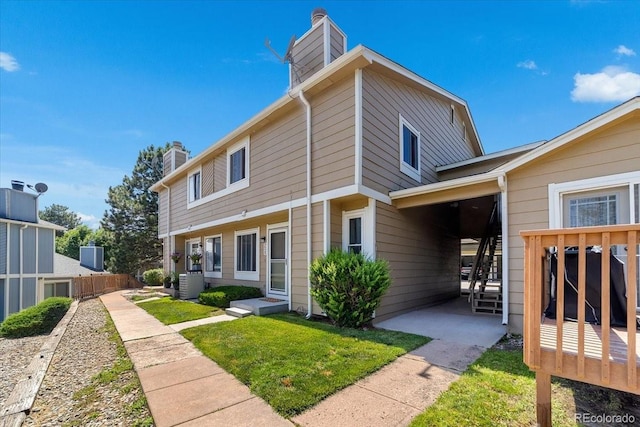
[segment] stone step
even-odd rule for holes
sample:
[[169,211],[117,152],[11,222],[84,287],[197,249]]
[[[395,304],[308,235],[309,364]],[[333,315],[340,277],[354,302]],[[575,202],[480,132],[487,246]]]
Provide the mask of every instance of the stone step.
[[235,317],[242,318],[252,315],[253,313],[252,311],[237,307],[231,307],[225,309],[225,314],[230,315]]

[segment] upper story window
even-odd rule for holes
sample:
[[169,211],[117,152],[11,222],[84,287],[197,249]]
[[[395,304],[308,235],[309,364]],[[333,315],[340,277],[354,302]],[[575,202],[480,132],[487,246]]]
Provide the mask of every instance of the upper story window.
[[248,144],[248,139],[234,146],[227,150],[228,178],[228,185],[232,185],[245,179],[248,177],[248,166],[249,162],[248,153],[249,149]]
[[420,139],[420,133],[401,116],[399,122],[400,138],[399,144],[400,148],[400,171],[417,181],[421,182],[420,150],[421,146]]
[[188,178],[188,188],[189,202],[192,202],[201,199],[201,172],[197,170],[197,172],[190,174]]

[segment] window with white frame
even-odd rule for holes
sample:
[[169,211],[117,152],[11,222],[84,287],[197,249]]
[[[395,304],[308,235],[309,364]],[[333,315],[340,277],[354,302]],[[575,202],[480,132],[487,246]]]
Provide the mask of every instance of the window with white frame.
[[[185,265],[187,271],[194,271],[194,263],[191,257],[194,254],[198,254],[202,255],[201,244],[200,239],[195,239],[186,242],[186,249],[185,254],[186,252],[185,260],[186,264]],[[201,266],[201,260],[200,263]]]
[[355,254],[362,253],[362,216],[352,217],[348,219],[348,235],[347,248],[348,252],[357,253]]
[[237,231],[235,234],[235,264],[234,279],[259,281],[259,244],[258,239],[259,229]]
[[421,176],[420,153],[421,149],[420,136],[420,132],[410,124],[400,115],[399,124],[399,129],[400,139],[399,143],[400,151],[400,171],[417,181],[421,183]]
[[342,228],[343,250],[355,253],[362,253],[368,256],[375,256],[374,239],[375,232],[372,217],[373,207],[369,206],[361,209],[350,211],[343,211]]
[[216,236],[208,237],[205,238],[204,252],[205,266],[205,276],[214,277],[222,278],[222,238],[221,234]]
[[189,202],[193,202],[199,200],[201,197],[201,172],[197,171],[189,175],[188,180],[188,192]]
[[248,153],[249,149],[248,139],[234,146],[227,150],[228,178],[228,185],[232,185],[244,180],[248,177],[248,172],[249,158]]

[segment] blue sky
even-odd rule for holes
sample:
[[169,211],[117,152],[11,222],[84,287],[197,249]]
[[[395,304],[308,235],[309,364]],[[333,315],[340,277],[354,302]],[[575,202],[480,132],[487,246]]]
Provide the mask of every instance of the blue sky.
[[40,198],[41,208],[56,203],[68,206],[95,227],[105,211],[108,186],[121,184],[123,176],[130,173],[141,148],[179,139],[195,155],[283,95],[288,85],[287,66],[280,64],[264,45],[265,37],[282,54],[291,35],[301,36],[310,26],[310,11],[322,6],[348,36],[348,48],[363,44],[466,100],[487,153],[557,136],[640,93],[640,1],[560,1],[530,2],[434,1],[314,2],[122,1],[0,1],[0,187],[9,187],[11,179],[48,183],[50,191]]

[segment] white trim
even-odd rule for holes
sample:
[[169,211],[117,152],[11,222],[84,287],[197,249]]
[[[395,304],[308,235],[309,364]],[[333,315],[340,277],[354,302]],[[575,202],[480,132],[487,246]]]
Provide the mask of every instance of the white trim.
[[369,203],[367,207],[355,210],[347,211],[342,211],[342,248],[344,251],[348,251],[349,225],[349,220],[353,218],[361,218],[361,235],[362,239],[361,244],[363,254],[368,257],[375,258],[375,203],[375,199],[369,199]]
[[[441,172],[465,166],[510,155],[527,152],[532,150],[547,142],[543,140],[512,148],[477,157],[473,157],[469,159],[449,164],[448,165],[436,166],[436,172]],[[466,125],[465,127],[465,133],[466,131]]]
[[323,200],[323,253],[326,254],[330,251],[331,247],[331,202],[328,200]]
[[[202,168],[199,164],[198,167],[191,169],[187,174],[187,207],[189,208],[191,204],[198,201],[202,199]],[[200,178],[199,183],[198,198],[195,198],[195,196],[192,192],[192,181],[191,183],[192,177],[198,173]],[[194,196],[192,201],[192,195]]]
[[[202,255],[202,241],[201,237],[185,239],[184,243],[185,243],[184,251],[185,255],[184,259],[185,263],[184,265],[185,271],[190,271],[192,266],[190,257],[193,244],[198,244],[198,247]],[[201,267],[202,265],[202,259],[201,261]]]
[[[285,211],[291,208],[297,208],[306,205],[306,197],[304,197],[285,202],[250,211],[246,211],[244,215],[240,212],[234,215],[198,224],[192,224],[186,227],[171,231],[170,236],[180,235],[208,228],[258,217],[269,214]],[[350,185],[314,195],[310,198],[312,203],[316,203],[337,198],[355,195],[361,195],[378,200],[383,203],[390,205],[392,204],[392,200],[389,196],[362,185]],[[158,237],[162,238],[167,237],[164,233]]]
[[[250,229],[240,230],[234,231],[234,279],[240,280],[259,281],[260,267],[260,227]],[[256,237],[256,272],[248,271],[237,271],[237,237],[239,236],[250,235],[255,233]]]
[[355,128],[355,163],[354,172],[356,185],[360,185],[362,182],[362,166],[363,144],[363,112],[362,108],[363,94],[363,90],[362,69],[357,69],[355,72]]
[[243,185],[233,185],[224,189],[220,190],[205,197],[201,197],[199,200],[187,204],[187,209],[191,209],[202,205],[209,202],[216,200],[220,198],[236,192],[245,188],[249,187],[249,180],[237,181]]
[[502,324],[508,326],[510,310],[509,303],[510,281],[509,277],[510,273],[509,264],[509,246],[510,242],[509,237],[508,194],[507,179],[506,175],[498,177],[498,185],[501,191],[500,194],[501,221],[502,255],[502,293],[503,303]]
[[458,178],[410,188],[396,191],[392,191],[389,195],[391,200],[395,200],[418,195],[428,194],[451,189],[456,189],[464,186],[478,184],[488,182],[497,181],[499,177],[504,175],[504,172],[500,171],[491,171],[486,173]]
[[[203,249],[203,261],[204,259],[203,268],[203,276],[213,278],[222,278],[222,273],[223,271],[222,266],[223,264],[222,259],[223,255],[222,251],[223,245],[223,234],[216,234],[214,235],[210,235],[204,236],[203,241],[204,242]],[[220,266],[220,272],[212,271],[207,271],[206,250],[207,239],[214,239],[216,238],[220,238],[221,259]]]
[[[422,183],[421,174],[421,163],[422,145],[420,132],[413,126],[399,113],[399,136],[398,140],[399,146],[399,163],[400,171],[419,183]],[[404,161],[404,126],[417,137],[417,168]]]
[[323,35],[324,41],[323,39],[324,47],[324,65],[325,67],[330,64],[331,60],[331,46],[330,25],[329,20],[325,19],[323,23]]
[[627,187],[630,194],[629,213],[629,218],[633,224],[635,217],[633,194],[633,186],[640,183],[640,171],[631,172],[611,175],[559,183],[552,183],[548,185],[549,211],[549,228],[563,228],[563,205],[562,200],[565,195],[578,193],[588,191],[606,190],[608,188]]
[[270,292],[269,283],[271,272],[271,244],[270,246],[271,234],[274,232],[285,232],[285,244],[289,245],[289,237],[290,231],[289,222],[284,223],[272,224],[267,224],[267,237],[265,245],[267,245],[266,252],[266,264],[267,264],[265,280],[265,290],[266,296],[285,297],[290,300],[291,291],[289,265],[291,264],[289,247],[286,248],[285,271],[285,292]]
[[[227,148],[226,153],[227,160],[226,183],[227,189],[239,187],[244,183],[247,185],[241,188],[245,188],[248,186],[250,178],[250,172],[249,168],[250,162],[250,138],[251,137],[247,136],[239,142]],[[243,148],[245,149],[245,177],[233,183],[230,182],[231,176],[231,156]]]

